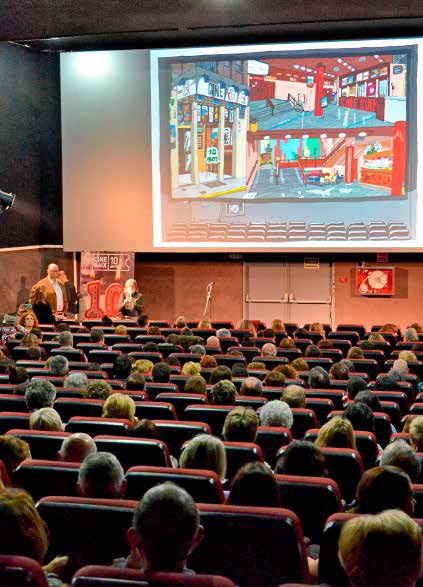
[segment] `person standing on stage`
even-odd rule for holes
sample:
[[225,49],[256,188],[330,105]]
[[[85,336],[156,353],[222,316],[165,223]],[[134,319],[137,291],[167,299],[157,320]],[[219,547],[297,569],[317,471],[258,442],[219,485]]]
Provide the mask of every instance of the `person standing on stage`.
[[65,287],[68,304],[68,312],[73,315],[77,313],[78,307],[78,297],[79,297],[73,282],[69,280],[64,270],[60,270],[58,274],[58,279],[63,282]]
[[65,287],[63,283],[58,278],[59,269],[56,263],[50,263],[47,268],[47,276],[43,279],[40,280],[32,287],[30,295],[30,303],[32,304],[34,300],[34,296],[36,288],[41,286],[45,286],[45,299],[47,303],[56,317],[60,317],[66,314],[68,305]]
[[141,315],[143,311],[144,306],[143,297],[138,287],[137,281],[134,279],[128,279],[125,284],[125,287],[123,292],[123,296],[121,301],[120,310],[119,310],[124,317],[137,317]]

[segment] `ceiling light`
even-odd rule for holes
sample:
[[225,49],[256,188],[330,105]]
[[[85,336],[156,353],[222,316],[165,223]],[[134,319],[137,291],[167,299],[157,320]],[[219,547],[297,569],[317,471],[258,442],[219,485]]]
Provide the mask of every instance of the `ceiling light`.
[[302,136],[303,139],[308,139],[309,137],[309,135],[307,134],[305,134],[303,135]]
[[286,135],[285,136],[286,139],[291,139],[292,137],[292,135],[288,134]]
[[320,138],[324,139],[327,138],[327,134],[325,133],[324,133],[320,135]]
[[292,66],[296,69],[299,69],[301,67],[297,64],[295,64]]
[[364,131],[360,132],[358,135],[359,137],[363,137],[367,136],[367,133]]

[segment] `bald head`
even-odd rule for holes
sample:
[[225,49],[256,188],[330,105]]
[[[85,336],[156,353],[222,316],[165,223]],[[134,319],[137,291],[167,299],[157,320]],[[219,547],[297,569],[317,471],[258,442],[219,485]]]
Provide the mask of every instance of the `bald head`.
[[61,461],[74,462],[78,463],[83,462],[86,456],[97,452],[97,448],[92,438],[88,434],[82,433],[76,433],[64,439],[59,452],[59,458]]
[[54,263],[50,263],[47,268],[47,273],[48,277],[54,281],[58,278],[58,274],[59,270],[58,265]]

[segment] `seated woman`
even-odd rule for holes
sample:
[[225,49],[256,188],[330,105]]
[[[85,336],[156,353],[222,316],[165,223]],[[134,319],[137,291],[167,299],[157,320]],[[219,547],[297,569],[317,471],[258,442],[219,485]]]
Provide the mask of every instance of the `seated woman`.
[[55,431],[59,432],[63,431],[64,427],[61,418],[57,411],[50,407],[46,407],[35,411],[31,413],[30,420],[30,430],[34,430]]
[[325,457],[318,447],[309,441],[297,440],[290,443],[286,448],[282,456],[278,459],[275,470],[276,474],[318,477],[328,477],[328,471]]
[[282,320],[278,319],[273,319],[270,325],[270,327],[273,331],[284,332],[285,332],[285,325]]
[[[4,554],[29,557],[42,565],[48,549],[48,538],[45,524],[39,514],[30,495],[25,490],[9,488],[0,493],[0,523],[2,530],[0,534],[0,552]],[[43,567],[49,587],[60,587],[62,583],[57,574],[68,563],[68,556],[54,558],[48,565]]]
[[240,468],[230,484],[230,491],[226,503],[233,505],[239,505],[261,507],[280,507],[279,487],[271,470],[268,466],[260,462],[253,462],[247,464]]
[[251,337],[255,338],[257,336],[257,332],[253,324],[250,320],[242,320],[239,324],[239,329],[246,330],[250,332]]
[[371,468],[364,472],[357,487],[356,500],[356,506],[351,510],[351,513],[367,514],[376,514],[388,509],[399,509],[412,516],[414,512],[414,506],[413,491],[410,479],[406,473],[398,467],[388,466],[380,466]]
[[102,418],[110,418],[127,419],[134,425],[138,422],[138,418],[135,417],[135,412],[136,408],[134,400],[128,395],[120,393],[114,393],[108,397],[103,406]]
[[319,431],[314,445],[320,448],[324,447],[356,449],[356,443],[353,428],[350,421],[336,415],[323,425]]
[[225,481],[227,465],[225,449],[222,441],[215,437],[208,434],[200,434],[191,439],[182,451],[179,461],[179,465],[183,468],[202,469],[213,471],[218,475],[222,483]]
[[33,311],[25,311],[16,318],[15,325],[17,331],[23,333],[23,334],[30,333],[32,329],[38,327],[39,323],[37,317]]
[[[47,351],[43,348],[39,346],[39,341],[36,335],[32,333],[26,333],[21,340],[20,344],[17,346],[23,347],[28,349],[36,349],[40,352],[40,356],[41,360],[45,361],[48,357],[47,355]],[[33,355],[28,352],[28,359]]]

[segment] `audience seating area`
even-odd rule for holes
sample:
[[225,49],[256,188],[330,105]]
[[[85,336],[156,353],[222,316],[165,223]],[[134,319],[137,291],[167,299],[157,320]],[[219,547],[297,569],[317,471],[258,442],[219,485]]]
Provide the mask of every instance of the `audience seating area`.
[[[20,464],[9,481],[2,467],[4,481],[28,490],[49,530],[49,557],[67,553],[72,559],[73,586],[80,587],[107,585],[187,585],[223,587],[255,587],[310,583],[304,537],[321,546],[318,581],[336,587],[348,584],[337,558],[337,541],[343,522],[354,514],[345,513],[346,505],[353,503],[362,473],[376,464],[379,451],[398,437],[409,442],[409,435],[400,431],[407,415],[423,414],[423,400],[418,387],[423,378],[423,353],[416,352],[417,360],[408,362],[409,372],[395,390],[371,391],[379,399],[382,411],[375,413],[375,432],[355,431],[357,449],[323,448],[330,478],[276,474],[282,508],[227,505],[225,501],[225,486],[214,471],[174,467],[185,444],[199,433],[221,437],[226,415],[236,406],[250,406],[258,412],[271,400],[281,398],[283,387],[264,385],[260,397],[240,394],[244,377],[232,378],[239,394],[234,405],[209,405],[206,396],[183,391],[188,378],[180,370],[187,361],[199,362],[202,355],[183,351],[182,347],[165,344],[165,335],[180,332],[165,321],[149,321],[160,325],[161,335],[148,336],[147,330],[127,321],[128,335],[116,335],[105,326],[107,349],[90,342],[90,334],[78,332],[79,324],[71,323],[75,349],[61,352],[50,328],[44,328],[41,346],[51,356],[62,354],[69,359],[69,371],[83,371],[89,380],[106,380],[115,391],[129,394],[135,401],[137,418],[153,420],[161,439],[134,438],[128,435],[132,425],[129,420],[102,417],[104,400],[83,398],[82,390],[64,387],[64,377],[51,376],[43,361],[31,361],[17,340],[7,340],[5,351],[18,365],[26,368],[31,379],[48,379],[58,388],[54,407],[65,425],[62,432],[31,430],[25,399],[16,385],[11,384],[7,375],[0,375],[0,433],[26,440],[33,456]],[[306,407],[292,409],[293,428],[259,426],[255,443],[224,442],[229,483],[243,464],[256,461],[265,462],[272,468],[294,438],[315,441],[321,427],[330,417],[343,414],[347,380],[331,380],[328,388],[311,389],[308,384],[309,370],[317,365],[329,372],[332,365],[347,356],[349,349],[371,335],[361,324],[340,324],[333,330],[326,326],[326,338],[333,343],[334,349],[322,349],[322,357],[304,357],[306,347],[321,340],[321,333],[310,332],[308,338],[294,339],[295,348],[277,348],[276,356],[261,355],[264,342],[279,342],[299,325],[287,325],[286,332],[275,332],[275,339],[252,338],[249,347],[240,346],[247,331],[234,328],[232,323],[221,321],[208,330],[194,328],[192,333],[205,339],[223,326],[230,329],[230,337],[221,339],[221,350],[205,346],[206,354],[214,357],[218,366],[242,363],[250,374],[263,381],[274,368],[303,358],[309,369],[286,381],[305,388]],[[138,501],[149,488],[169,480],[185,488],[197,502],[205,532],[203,541],[188,561],[197,574],[195,578],[158,574],[147,581],[138,571],[109,567],[114,558],[128,556],[126,532]],[[77,497],[76,485],[80,464],[58,461],[58,453],[63,440],[75,432],[86,432],[93,438],[98,450],[115,454],[125,471],[126,491],[123,499],[100,499]],[[126,352],[132,360],[145,359],[157,364],[172,354],[182,367],[173,366],[169,383],[156,383],[148,373],[144,391],[125,390],[126,381],[112,379],[113,359]],[[386,342],[375,341],[373,350],[364,350],[364,359],[352,359],[355,368],[347,376],[363,376],[372,390],[377,376],[390,370],[400,351],[411,347],[396,333],[382,333]],[[24,574],[29,586],[46,587],[44,576],[35,562],[18,557],[0,556],[0,583],[6,576]],[[280,226],[278,235],[267,226],[250,238],[282,240],[291,228]],[[415,484],[416,517],[423,517],[423,485]],[[187,235],[185,227],[175,226],[170,230],[174,240],[193,240],[198,234]],[[391,238],[404,238],[401,226],[385,226]],[[159,352],[144,352],[144,345],[152,341],[159,345]],[[201,369],[209,390],[211,369]],[[263,363],[265,369],[248,369],[251,361]],[[100,321],[84,321],[89,328],[102,326]],[[212,239],[212,226],[200,227]],[[348,239],[349,226],[342,227]]]

